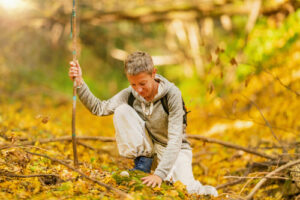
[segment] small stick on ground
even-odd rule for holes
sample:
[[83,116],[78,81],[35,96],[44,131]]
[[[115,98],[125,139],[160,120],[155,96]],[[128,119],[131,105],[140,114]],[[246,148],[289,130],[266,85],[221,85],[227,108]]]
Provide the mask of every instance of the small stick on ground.
[[293,179],[285,177],[280,177],[276,176],[270,177],[258,177],[260,176],[252,177],[248,177],[234,176],[224,176],[224,178],[228,178],[243,179],[259,179],[263,178],[272,179],[289,180],[295,181]]
[[245,181],[244,179],[239,179],[231,182],[229,182],[222,184],[221,184],[217,186],[216,185],[216,189],[221,189],[226,187],[235,185],[241,183]]
[[[18,144],[6,145],[2,145],[0,146],[0,150],[6,149],[9,148],[17,147],[22,146],[33,145],[37,142],[41,144],[52,142],[70,141],[72,141],[72,137],[70,136],[65,136],[57,138],[43,139],[38,140],[23,142]],[[116,139],[111,137],[95,136],[78,136],[76,137],[77,141],[80,140],[93,140],[105,142],[114,142],[115,140]]]
[[[245,181],[244,179],[239,179],[231,182],[229,182],[222,184],[221,184],[217,186],[216,185],[216,189],[221,189],[226,187],[235,185],[241,183]],[[252,163],[245,171],[244,174],[244,176],[247,176],[249,174],[253,167]]]
[[214,143],[218,144],[231,148],[244,151],[245,152],[252,154],[269,159],[274,160],[278,159],[277,157],[265,154],[266,153],[259,152],[252,149],[237,145],[227,142],[226,142],[219,140],[198,135],[188,135],[188,138],[199,140],[210,143]]
[[111,154],[111,151],[110,151],[103,149],[99,149],[95,148],[90,145],[87,144],[80,141],[77,141],[77,144],[82,146],[88,149],[98,152],[109,154]]
[[98,150],[96,149],[95,148],[80,141],[77,141],[77,144],[82,146],[88,149],[96,151]]
[[246,197],[247,200],[253,199],[252,198],[254,195],[262,186],[267,180],[267,179],[271,177],[275,174],[285,169],[300,163],[300,159],[292,161],[291,161],[286,164],[281,166],[268,174],[258,182],[254,188],[252,190]]
[[58,178],[60,177],[54,174],[36,174],[26,175],[22,175],[10,173],[4,172],[0,172],[0,176],[13,177],[21,178],[25,178],[40,177],[54,177]]
[[116,193],[122,197],[126,198],[131,198],[131,196],[120,190],[108,185],[97,180],[88,176],[79,170],[72,166],[67,164],[64,162],[60,160],[50,157],[47,155],[26,151],[27,153],[38,156],[44,157],[60,164],[65,166],[70,169],[76,172],[82,176],[83,177],[93,182],[98,184],[99,185],[106,188],[107,190],[116,192]]

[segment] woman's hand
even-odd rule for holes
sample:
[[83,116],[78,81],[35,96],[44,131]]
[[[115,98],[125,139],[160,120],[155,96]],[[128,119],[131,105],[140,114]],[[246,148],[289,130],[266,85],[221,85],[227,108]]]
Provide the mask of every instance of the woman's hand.
[[75,78],[76,85],[77,87],[82,85],[83,83],[82,72],[78,61],[74,62],[75,61],[71,61],[70,64],[69,72],[69,76],[71,80],[75,80],[73,79]]
[[146,177],[141,178],[143,182],[143,184],[147,184],[145,185],[155,187],[157,184],[159,188],[160,187],[162,182],[162,180],[159,176],[152,174],[154,175],[150,175]]

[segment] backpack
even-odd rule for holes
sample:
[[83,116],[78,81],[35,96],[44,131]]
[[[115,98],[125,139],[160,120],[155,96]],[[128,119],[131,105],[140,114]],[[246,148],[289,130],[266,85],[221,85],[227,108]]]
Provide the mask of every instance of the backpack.
[[[164,110],[168,116],[169,114],[168,101],[167,97],[168,93],[160,99],[162,105]],[[182,97],[182,103],[184,112],[183,121],[183,125],[184,123],[187,127],[187,114],[191,111],[187,111],[185,104],[183,100],[183,99]],[[128,105],[130,105],[133,109],[133,105],[135,98],[131,91],[128,99]],[[157,100],[154,104],[158,101],[160,100]]]

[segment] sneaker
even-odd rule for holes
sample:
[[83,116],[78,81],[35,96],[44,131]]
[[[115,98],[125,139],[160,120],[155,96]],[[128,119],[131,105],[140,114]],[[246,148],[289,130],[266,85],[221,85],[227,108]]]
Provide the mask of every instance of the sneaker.
[[153,158],[151,158],[143,156],[140,156],[134,159],[134,161],[135,166],[132,170],[132,171],[137,170],[144,171],[142,172],[150,173],[151,169],[152,161],[153,163]]

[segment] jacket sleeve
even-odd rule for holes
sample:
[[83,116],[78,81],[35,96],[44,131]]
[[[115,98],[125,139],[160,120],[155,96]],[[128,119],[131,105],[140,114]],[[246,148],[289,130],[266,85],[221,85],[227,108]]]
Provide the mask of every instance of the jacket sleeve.
[[180,90],[175,86],[169,91],[168,96],[168,105],[169,109],[168,126],[168,140],[167,145],[163,154],[160,162],[154,173],[154,174],[159,176],[160,177],[164,180],[166,178],[174,164],[178,156],[179,152],[181,148],[183,133],[183,116],[184,112],[182,106],[182,98]]
[[131,89],[127,88],[121,91],[111,98],[107,100],[101,100],[94,96],[90,90],[85,82],[78,88],[77,89],[77,93],[80,100],[89,111],[93,114],[99,116],[104,116],[113,114],[116,108],[120,105],[125,103],[127,104],[129,93],[130,95],[130,90]]

